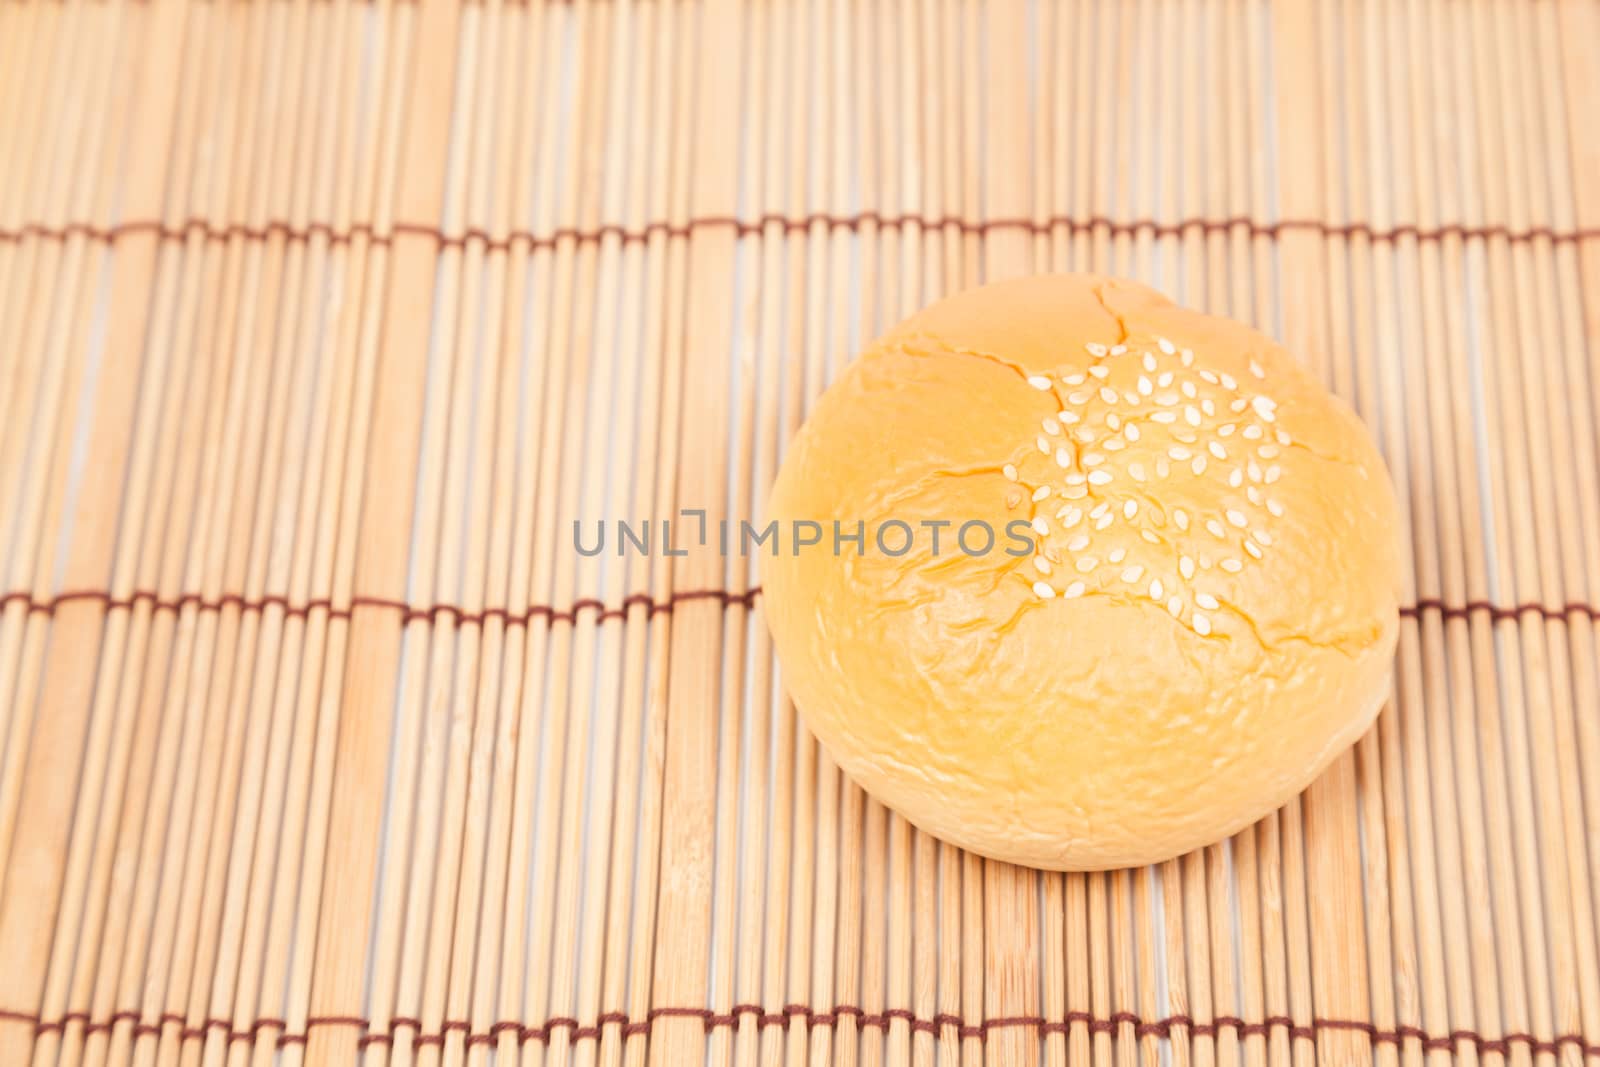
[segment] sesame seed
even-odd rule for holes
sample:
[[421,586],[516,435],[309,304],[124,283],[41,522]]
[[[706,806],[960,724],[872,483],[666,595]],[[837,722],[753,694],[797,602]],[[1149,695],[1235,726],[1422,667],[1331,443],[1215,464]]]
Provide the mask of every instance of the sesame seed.
[[1091,342],[1086,344],[1086,350],[1093,356],[1097,358],[1104,357],[1107,353],[1107,349],[1105,345],[1099,343]]
[[1152,530],[1142,528],[1140,532],[1142,539],[1151,544],[1158,544],[1161,542]]
[[1230,436],[1234,433],[1236,428],[1234,424],[1229,423],[1221,425],[1217,431],[1219,437],[1225,438]]
[[1116,547],[1108,556],[1109,562],[1114,564],[1121,563],[1126,556],[1126,549],[1122,547]]
[[1203,474],[1206,468],[1207,462],[1205,456],[1201,455],[1197,455],[1191,464],[1191,468],[1195,476]]
[[1164,354],[1171,355],[1175,353],[1176,349],[1172,342],[1164,338],[1159,338],[1157,341],[1158,346]]
[[1110,514],[1106,514],[1096,521],[1095,526],[1096,530],[1103,530],[1112,523],[1114,516]]
[[1242,432],[1242,436],[1246,439],[1254,440],[1259,439],[1262,435],[1262,430],[1258,425],[1252,424],[1245,427]]
[[1105,458],[1102,454],[1094,452],[1089,452],[1084,455],[1082,460],[1084,467],[1095,467],[1100,465],[1104,462]]
[[1225,516],[1231,524],[1239,528],[1244,528],[1247,524],[1247,519],[1243,512],[1236,509],[1229,509],[1225,512]]
[[1016,481],[1018,478],[1018,472],[1016,467],[1012,464],[1007,464],[1002,468],[1002,472],[1005,478],[1011,481]]
[[1145,469],[1142,464],[1136,462],[1128,464],[1128,472],[1136,482],[1142,483],[1146,481],[1146,474]]
[[1082,581],[1073,581],[1062,594],[1064,598],[1077,598],[1084,594],[1086,587]]
[[1192,381],[1186,380],[1181,384],[1180,389],[1184,396],[1190,399],[1194,399],[1198,396],[1197,391]]
[[1292,442],[1289,434],[1281,429],[1277,429],[1275,432],[1276,441],[1283,447],[1288,447]]
[[1218,375],[1222,385],[1229,390],[1235,390],[1237,387],[1237,382],[1229,373],[1223,372]]
[[1268,467],[1266,471],[1265,480],[1266,484],[1272,484],[1276,482],[1281,475],[1281,468],[1275,464]]
[[1042,434],[1037,437],[1036,441],[1039,451],[1047,455],[1051,453],[1051,449],[1046,436]]
[[1071,451],[1067,447],[1063,446],[1056,449],[1054,457],[1058,467],[1066,468],[1071,466],[1072,458]]
[[1037,502],[1045,500],[1050,496],[1051,491],[1048,486],[1040,486],[1032,493],[1032,501]]
[[1088,373],[1096,378],[1100,380],[1105,380],[1109,375],[1109,371],[1107,367],[1103,365],[1095,365],[1090,367]]
[[1081,417],[1076,413],[1067,410],[1063,410],[1057,413],[1058,421],[1065,425],[1071,425],[1077,423]]
[[1039,555],[1035,555],[1032,560],[1033,565],[1041,574],[1048,575],[1051,573],[1051,566],[1047,559]]
[[1064,480],[1065,484],[1069,486],[1078,486],[1084,484],[1085,476],[1081,473],[1074,472],[1067,474]]
[[1124,401],[1131,406],[1138,406],[1139,402],[1139,398],[1136,392],[1132,391],[1125,391],[1122,395]]
[[1168,448],[1168,455],[1173,459],[1181,462],[1190,459],[1192,455],[1190,450],[1181,446],[1175,445]]
[[1236,399],[1229,404],[1230,411],[1234,413],[1243,413],[1249,406],[1248,402],[1245,398],[1241,397]]
[[1201,425],[1201,416],[1199,410],[1192,405],[1186,405],[1184,411],[1184,419],[1192,426],[1197,427]]
[[1167,606],[1170,614],[1175,618],[1181,617],[1182,605],[1182,601],[1179,596],[1174,595],[1167,601]]
[[1093,508],[1089,513],[1091,519],[1098,519],[1110,511],[1110,503],[1102,501]]
[[1041,536],[1049,536],[1049,527],[1045,520],[1041,517],[1036,516],[1031,522],[1031,526],[1034,531]]
[[1194,358],[1194,354],[1192,350],[1188,349],[1183,349],[1181,353],[1181,359],[1183,366],[1188,367],[1192,365]]
[[1210,533],[1219,538],[1225,537],[1226,531],[1220,522],[1215,519],[1208,519],[1205,524],[1206,528]]
[[1080,573],[1088,573],[1097,567],[1099,561],[1095,557],[1089,556],[1082,556],[1076,561],[1075,566]]
[[1036,596],[1042,599],[1051,599],[1056,595],[1054,589],[1046,581],[1040,580],[1033,583],[1032,589]]
[[1050,378],[1040,375],[1034,375],[1027,378],[1028,384],[1041,391],[1047,391],[1051,386]]
[[1163,456],[1157,458],[1156,462],[1157,478],[1166,478],[1170,472],[1170,466],[1166,458]]
[[1218,600],[1211,594],[1202,592],[1195,595],[1196,603],[1209,610],[1218,610],[1220,606]]
[[1258,395],[1252,399],[1251,403],[1257,415],[1265,422],[1270,423],[1274,421],[1276,404],[1269,397]]
[[1086,376],[1082,373],[1075,372],[1062,377],[1063,384],[1070,386],[1075,386],[1083,384]]
[[1247,538],[1243,541],[1243,546],[1246,552],[1256,559],[1261,559],[1263,554],[1260,548],[1251,540]]
[[1249,361],[1249,369],[1252,375],[1259,379],[1264,379],[1265,375],[1264,371],[1254,359]]
[[1089,396],[1086,392],[1078,391],[1068,395],[1067,399],[1071,404],[1080,406],[1088,402]]
[[1069,486],[1062,490],[1062,496],[1068,500],[1074,500],[1081,499],[1087,495],[1087,489],[1081,486]]
[[1042,427],[1048,435],[1058,435],[1062,432],[1059,424],[1054,418],[1048,418],[1042,421]]
[[1149,594],[1152,599],[1157,601],[1161,600],[1164,595],[1164,590],[1159,578],[1152,580],[1149,587]]
[[1262,497],[1260,491],[1255,485],[1245,487],[1247,497],[1252,504],[1260,505]]
[[1091,444],[1095,442],[1097,438],[1095,433],[1090,427],[1081,427],[1075,432],[1075,436],[1081,441],[1087,444]]
[[1108,428],[1114,431],[1118,430],[1121,425],[1121,418],[1114,412],[1107,413],[1105,421]]
[[1105,440],[1101,445],[1108,451],[1117,451],[1122,450],[1125,446],[1124,442],[1119,438],[1111,437]]
[[1227,459],[1227,454],[1224,446],[1217,441],[1212,441],[1208,443],[1208,449],[1212,455],[1218,459]]
[[1277,457],[1280,453],[1279,445],[1271,444],[1264,444],[1257,449],[1258,454],[1264,459],[1272,459]]
[[1174,521],[1180,531],[1187,531],[1189,524],[1187,513],[1182,508],[1175,508],[1173,514]]
[[1157,379],[1157,385],[1163,388],[1170,386],[1175,377],[1173,371],[1165,371],[1160,374]]
[[1228,482],[1231,487],[1237,488],[1241,486],[1243,481],[1243,473],[1239,468],[1235,467],[1230,472],[1228,478]]
[[1137,564],[1127,567],[1121,574],[1121,580],[1126,583],[1131,584],[1140,580],[1143,573],[1143,567]]
[[1124,505],[1123,510],[1124,518],[1129,519],[1134,518],[1138,510],[1138,505],[1136,501],[1132,500],[1128,500]]
[[1254,539],[1262,545],[1270,547],[1273,542],[1272,538],[1269,532],[1262,530],[1253,532]]
[[1152,395],[1154,390],[1154,385],[1148,377],[1144,375],[1140,375],[1137,382],[1138,391],[1141,395],[1148,396]]
[[1247,469],[1249,477],[1252,482],[1257,482],[1261,481],[1263,472],[1259,464],[1253,460],[1247,461]]
[[1192,617],[1192,626],[1196,633],[1202,636],[1208,636],[1211,632],[1211,625],[1207,617],[1199,612],[1195,612]]
[[1112,475],[1105,471],[1101,470],[1095,470],[1088,475],[1088,482],[1093,485],[1105,485],[1112,481]]
[[1083,512],[1081,508],[1069,504],[1057,512],[1057,517],[1062,520],[1064,529],[1070,529],[1077,525],[1082,518]]
[[1201,409],[1204,414],[1209,417],[1215,417],[1216,413],[1215,404],[1208,398],[1201,400]]
[[1279,502],[1274,499],[1268,499],[1266,502],[1266,507],[1269,512],[1276,517],[1281,517],[1284,513],[1284,508]]
[[1194,560],[1186,555],[1180,557],[1179,565],[1180,575],[1186,580],[1192,579],[1195,572]]
[[1113,346],[1109,349],[1109,354],[1115,356],[1124,354],[1127,350],[1125,345],[1120,343]]
[[1102,387],[1100,391],[1100,397],[1105,403],[1112,404],[1116,403],[1118,399],[1118,395],[1116,391],[1109,387]]
[[1155,396],[1154,401],[1158,406],[1169,407],[1176,405],[1180,399],[1178,394],[1168,391]]
[[1088,546],[1090,542],[1090,537],[1086,534],[1078,534],[1069,541],[1067,545],[1068,550],[1075,553],[1080,552]]
[[1223,570],[1232,573],[1237,573],[1242,570],[1242,563],[1238,559],[1229,557],[1222,560],[1219,565]]
[[1146,352],[1142,359],[1142,364],[1146,371],[1152,372],[1156,371],[1157,363],[1154,356],[1150,353]]

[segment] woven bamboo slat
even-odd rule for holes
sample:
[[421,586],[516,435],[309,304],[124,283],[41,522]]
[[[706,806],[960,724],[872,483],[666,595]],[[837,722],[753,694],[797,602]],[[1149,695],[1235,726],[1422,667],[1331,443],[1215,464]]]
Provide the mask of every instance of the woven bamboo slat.
[[[924,1065],[1600,1064],[1600,124],[1600,4],[1593,0],[227,0],[0,0],[0,1064],[38,1067],[599,1064]],[[856,789],[803,729],[771,654],[754,560],[714,553],[580,556],[573,520],[672,518],[677,542],[759,513],[790,436],[854,350],[910,311],[963,285],[1046,269],[1121,273],[1273,333],[1368,420],[1395,476],[1409,548],[1395,689],[1375,728],[1299,799],[1228,841],[1146,870],[1058,876],[987,862],[924,835]]]

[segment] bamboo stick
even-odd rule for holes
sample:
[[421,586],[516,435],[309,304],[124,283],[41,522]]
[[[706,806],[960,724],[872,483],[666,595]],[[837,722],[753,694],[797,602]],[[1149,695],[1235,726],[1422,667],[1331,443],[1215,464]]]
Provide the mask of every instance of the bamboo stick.
[[[64,852],[57,840],[66,825],[93,699],[91,674],[77,657],[99,647],[106,621],[99,605],[78,600],[60,608],[53,619],[52,640],[42,666],[38,721],[32,736],[25,774],[21,781],[0,909],[0,947],[10,964],[0,982],[0,1005],[35,1006],[59,901]],[[133,354],[143,338],[144,302],[152,283],[158,242],[147,235],[130,241],[120,252],[117,278],[109,298],[110,322],[96,400],[97,418],[88,442],[86,472],[74,510],[74,537],[63,569],[69,586],[93,588],[105,582],[112,568],[116,510],[106,502],[123,500],[120,457],[127,455],[132,426],[133,377],[140,362]],[[156,214],[166,170],[165,148],[171,129],[171,108],[141,109],[133,131],[136,146],[123,182],[124,205],[130,210]],[[168,3],[157,8],[155,28],[168,35],[146,54],[141,88],[171,100],[179,81],[171,75],[185,11]],[[33,1039],[32,1027],[12,1018],[0,1023],[0,1059],[24,1063]],[[131,488],[127,498],[136,509],[142,502]]]
[[[58,922],[42,1015],[64,1019],[72,1006],[88,1017],[97,959],[114,968],[118,956],[104,954],[107,940],[116,945],[124,928],[120,908],[112,914],[107,932],[107,911],[121,901],[107,899],[114,872],[131,877],[125,866],[138,828],[159,721],[159,705],[152,692],[159,689],[172,639],[173,614],[155,611],[153,599],[133,604],[130,634],[113,717],[107,708],[96,714],[91,729],[83,789],[76,809],[63,894],[63,914]],[[149,517],[124,531],[136,553],[130,588],[174,594],[186,540],[194,457],[201,420],[185,421],[183,412],[212,396],[211,359],[195,353],[194,321],[200,294],[199,255],[187,264],[173,305],[178,325],[170,341],[176,353],[175,370],[152,415],[159,426]],[[34,1061],[75,1063],[82,1053],[83,1027],[40,1033],[34,1052]],[[103,164],[93,205],[81,204],[73,212],[83,218],[100,217],[114,190],[116,167]],[[206,167],[194,167],[196,178],[175,207],[187,209],[189,201],[203,203],[213,187]],[[108,91],[131,69],[131,48],[125,43]],[[214,60],[202,75],[208,100],[221,68]],[[227,114],[225,109],[198,120],[195,141],[206,134],[212,118]],[[107,102],[102,107],[112,121],[125,118],[125,112]],[[199,252],[199,239],[190,239],[188,252]],[[99,790],[101,811],[92,800]]]
[[[220,612],[198,612],[198,602],[181,611],[174,656],[180,667],[170,693],[164,693],[154,672],[146,701],[183,709],[178,729],[166,733],[157,760],[156,803],[146,817],[128,920],[128,940],[120,965],[106,968],[97,980],[95,998],[106,1018],[117,1014],[109,1032],[90,1033],[85,1050],[86,1063],[124,1063],[137,1054],[149,1063],[156,1054],[156,1037],[167,1020],[168,978],[175,961],[188,953],[178,941],[191,926],[180,927],[180,915],[195,911],[198,882],[185,867],[192,841],[204,835],[191,829],[197,798],[215,790],[216,758],[200,759],[216,747],[224,716],[205,714],[211,656],[221,624]],[[245,418],[245,401],[265,392],[265,360],[249,367],[246,347],[239,342],[244,239],[230,240],[222,267],[217,313],[205,323],[201,342],[214,347],[229,370],[227,401],[206,431],[214,461],[201,473],[204,497],[211,505],[202,511],[183,579],[185,591],[218,604],[236,539],[231,528],[239,475],[250,453],[244,442],[253,437],[258,420]],[[250,161],[259,155],[256,124],[261,108],[247,107],[235,145],[232,189],[218,189],[217,207],[227,206],[232,217],[244,217],[244,208],[264,185],[267,173],[251,174]],[[247,44],[239,75],[245,94],[261,75],[266,58],[254,44]],[[245,40],[270,47],[260,18],[254,18],[245,32]],[[159,894],[169,868],[177,874],[179,891]],[[116,1003],[138,1004],[140,1010],[117,1012]],[[201,849],[193,849],[194,864],[204,862]],[[136,1037],[134,1021],[145,1027]]]
[[[83,363],[64,347],[76,308],[75,285],[58,286],[55,294],[31,289],[64,271],[69,278],[81,276],[84,241],[47,240],[26,265],[30,275],[18,278],[18,302],[7,315],[17,332],[6,339],[8,351],[20,350],[16,408],[3,432],[16,443],[0,443],[8,461],[0,466],[0,500],[8,509],[7,589],[31,589],[45,595],[53,588],[55,539],[46,538],[45,516],[61,506],[59,470],[75,427],[66,407],[72,399],[69,380]],[[16,695],[0,714],[0,731],[11,735],[0,769],[0,869],[7,863],[21,800],[23,761],[29,751],[42,668],[44,622],[20,604],[8,606],[9,624],[0,629],[0,692]],[[67,34],[88,43],[53,65],[51,97],[61,101],[58,125],[49,139],[50,149],[36,175],[34,201],[49,225],[62,223],[72,206],[70,193],[78,184],[66,176],[93,158],[79,157],[79,128],[94,129],[84,121],[96,66],[106,38],[96,25],[82,25],[92,15],[86,4],[67,7]]]
[[[507,852],[503,845],[509,814],[500,798],[508,799],[516,749],[516,718],[521,692],[505,653],[511,610],[523,612],[516,620],[526,624],[526,593],[514,597],[510,588],[513,529],[519,502],[514,494],[520,375],[506,334],[514,328],[507,286],[521,280],[526,251],[509,248],[514,175],[527,181],[525,140],[532,135],[523,111],[518,59],[526,60],[526,11],[520,6],[493,9],[488,37],[497,54],[493,59],[496,108],[484,108],[473,132],[473,156],[480,162],[470,199],[485,236],[485,297],[478,341],[484,381],[478,387],[473,463],[489,469],[474,476],[472,507],[481,547],[478,567],[469,560],[462,605],[468,614],[487,605],[481,627],[481,669],[477,680],[469,779],[464,800],[462,879],[455,898],[449,973],[437,1024],[444,1037],[441,1059],[450,1065],[485,1056],[484,1043],[469,1044],[472,1036],[489,1036],[495,1007],[491,984],[499,966],[493,932],[502,915]],[[493,613],[503,603],[506,617]],[[465,1023],[470,1032],[449,1028]]]
[[[25,432],[51,413],[48,407],[29,416],[23,404],[36,396],[46,368],[43,346],[36,342],[25,347],[23,340],[42,328],[51,304],[34,288],[53,276],[62,251],[61,243],[22,228],[27,221],[61,224],[69,182],[56,180],[71,163],[73,109],[83,97],[67,89],[72,83],[87,84],[81,68],[72,67],[73,60],[85,65],[90,57],[87,49],[73,49],[69,43],[79,36],[86,3],[44,6],[46,17],[36,45],[16,67],[20,77],[17,120],[4,157],[19,161],[8,170],[0,226],[14,238],[0,243],[0,339],[4,351],[20,353],[7,364],[5,397],[0,402],[0,501],[9,511],[18,505],[21,481],[28,468],[23,461],[34,435]],[[25,532],[9,517],[1,532],[8,566],[17,559],[14,540]],[[23,575],[7,573],[7,588],[16,588]],[[23,619],[14,609],[8,622],[15,628]]]
[[[325,309],[321,343],[338,368],[323,468],[321,508],[316,517],[315,543],[300,595],[312,598],[327,589],[327,606],[306,608],[305,653],[293,695],[295,730],[288,772],[288,796],[280,824],[288,840],[303,832],[306,845],[297,856],[281,858],[273,875],[265,952],[257,993],[245,981],[236,1000],[234,1032],[254,1033],[249,1048],[230,1035],[228,1062],[265,1064],[276,1051],[279,1037],[305,1033],[309,967],[299,960],[310,955],[322,855],[320,846],[330,781],[333,717],[328,712],[328,693],[337,692],[337,682],[323,689],[324,675],[336,670],[345,626],[332,612],[348,609],[348,568],[339,567],[340,539],[350,540],[356,523],[347,515],[355,478],[347,468],[365,458],[349,441],[359,440],[371,397],[371,369],[356,341],[361,301],[343,298],[344,290],[358,296],[365,281],[366,239],[353,236],[348,246],[339,243],[330,250],[330,276],[338,288]],[[373,65],[365,71],[356,59],[357,35],[349,32],[350,13],[344,11],[341,23],[347,50],[342,66],[338,167],[317,208],[335,233],[350,233],[353,217],[372,218],[369,189],[379,152],[369,146],[364,161],[356,149],[355,117],[361,113],[354,87],[358,74],[377,71],[374,81],[383,85],[382,45],[376,47]],[[380,9],[377,28],[380,35],[388,29]],[[284,1058],[297,1059],[301,1047],[295,1044]]]
[[[382,783],[389,746],[396,665],[403,636],[391,609],[365,603],[353,607],[347,670],[337,744],[337,775],[331,799],[323,897],[316,948],[317,971],[310,988],[311,1012],[319,1017],[348,1019],[359,1015],[370,924],[363,920],[377,874],[376,838],[382,815]],[[409,489],[418,451],[418,409],[425,380],[428,300],[435,276],[434,239],[409,229],[395,234],[386,271],[385,357],[369,441],[377,463],[363,484],[362,534],[353,589],[357,597],[394,601],[404,596],[413,503]],[[409,225],[436,221],[444,182],[442,144],[448,127],[453,51],[441,46],[455,40],[457,13],[452,4],[423,4],[417,14],[417,38],[433,47],[420,49],[413,75],[393,218]],[[310,1030],[305,1056],[312,1066],[353,1060],[359,1035],[355,1026],[324,1026]]]
[[[1547,617],[1545,629],[1553,660],[1554,729],[1577,972],[1577,1006],[1569,1018],[1574,1029],[1589,1030],[1600,1018],[1600,961],[1592,903],[1595,898],[1583,827],[1585,810],[1577,723],[1593,717],[1597,701],[1592,619],[1580,614],[1575,619]],[[1539,325],[1542,351],[1571,351],[1577,344],[1576,330],[1561,315],[1555,246],[1545,232],[1566,213],[1552,203],[1550,169],[1559,168],[1562,154],[1546,122],[1539,122],[1538,73],[1519,69],[1518,85],[1532,153],[1522,162],[1533,238],[1522,251],[1532,262],[1532,287],[1526,298]],[[1593,466],[1560,463],[1534,465],[1544,500],[1539,504],[1544,595],[1564,604],[1585,589],[1585,557],[1594,555],[1591,534],[1600,522]],[[1577,454],[1572,433],[1583,413],[1563,409],[1563,397],[1582,394],[1564,380],[1568,359],[1526,360],[1524,400],[1533,444],[1552,457]],[[1516,30],[1524,35],[1519,63],[1540,62],[1544,27],[1529,25],[1531,14],[1519,11]]]

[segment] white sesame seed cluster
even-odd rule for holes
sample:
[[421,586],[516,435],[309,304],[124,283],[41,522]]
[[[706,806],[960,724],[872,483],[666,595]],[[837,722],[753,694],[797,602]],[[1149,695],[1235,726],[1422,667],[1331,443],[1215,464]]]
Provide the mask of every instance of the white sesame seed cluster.
[[[1236,576],[1263,559],[1273,544],[1272,524],[1285,513],[1273,490],[1283,471],[1278,461],[1292,440],[1277,422],[1275,402],[1258,389],[1267,372],[1252,359],[1244,383],[1225,373],[1196,367],[1194,352],[1160,336],[1144,345],[1087,343],[1088,364],[1053,377],[1033,374],[1027,384],[1054,397],[1060,409],[1043,420],[1034,444],[1050,463],[1006,464],[1002,473],[1020,488],[1007,495],[1008,508],[1030,507],[1035,540],[1030,579],[1034,595],[1044,600],[1100,594],[1147,596],[1202,638],[1213,634],[1213,617],[1225,604],[1223,575]],[[1129,559],[1128,536],[1117,524],[1129,527],[1148,548]],[[1167,502],[1213,500],[1205,507]]]

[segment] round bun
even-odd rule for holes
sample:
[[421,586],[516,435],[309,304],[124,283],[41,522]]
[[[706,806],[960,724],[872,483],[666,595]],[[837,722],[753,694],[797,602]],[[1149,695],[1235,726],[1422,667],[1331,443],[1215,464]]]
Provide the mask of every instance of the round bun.
[[[1065,871],[1154,863],[1226,837],[1288,801],[1366,730],[1388,694],[1397,631],[1400,549],[1394,488],[1361,421],[1268,338],[1238,323],[1185,310],[1143,285],[1089,275],[1021,278],[964,292],[923,310],[882,337],[829,387],[789,450],[769,501],[780,531],[820,523],[821,543],[763,554],[766,613],[788,688],[808,724],[840,766],[869,793],[929,833],[994,859]],[[984,552],[983,523],[996,535]]]

